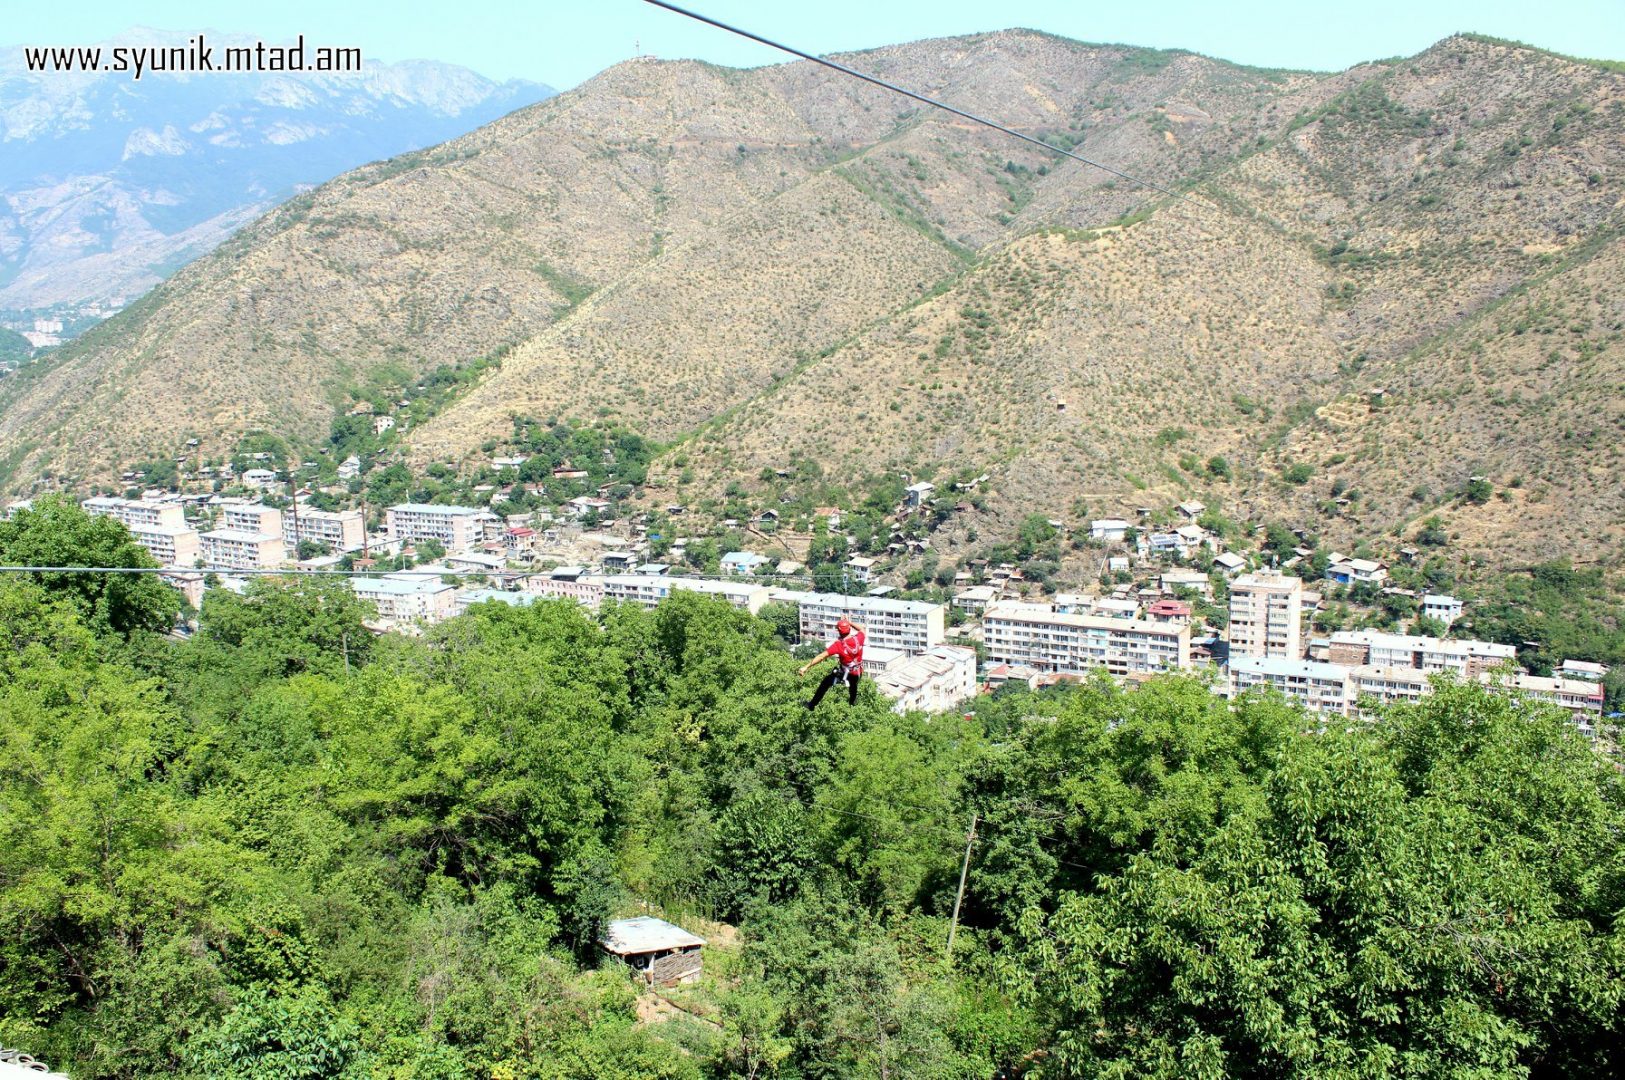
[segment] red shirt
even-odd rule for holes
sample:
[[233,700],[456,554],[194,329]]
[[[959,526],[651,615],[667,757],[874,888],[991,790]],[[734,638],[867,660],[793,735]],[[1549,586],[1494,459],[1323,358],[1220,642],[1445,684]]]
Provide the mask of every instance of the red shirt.
[[832,641],[826,649],[826,655],[836,657],[839,661],[843,673],[861,676],[865,635],[862,630],[855,630],[845,636]]

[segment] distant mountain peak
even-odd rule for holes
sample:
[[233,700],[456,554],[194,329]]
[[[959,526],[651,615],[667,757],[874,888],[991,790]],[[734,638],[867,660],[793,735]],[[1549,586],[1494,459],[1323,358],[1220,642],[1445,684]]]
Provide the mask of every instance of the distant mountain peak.
[[[35,317],[77,328],[142,292],[275,201],[356,166],[445,141],[515,109],[553,95],[545,85],[521,81],[493,82],[464,67],[427,60],[369,61],[363,72],[351,75],[301,73],[150,75],[138,82],[121,73],[29,73],[19,47],[0,49],[0,257],[0,324],[29,330]],[[134,26],[102,44],[184,45],[197,34]],[[207,41],[218,46],[252,43],[247,35],[201,31]]]

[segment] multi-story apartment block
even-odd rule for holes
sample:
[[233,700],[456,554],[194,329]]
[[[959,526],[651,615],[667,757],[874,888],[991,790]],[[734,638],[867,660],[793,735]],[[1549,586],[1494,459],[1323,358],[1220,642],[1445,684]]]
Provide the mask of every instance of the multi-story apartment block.
[[1350,669],[1337,665],[1284,658],[1232,654],[1228,669],[1228,695],[1234,698],[1256,688],[1272,688],[1314,711],[1347,714],[1350,706]]
[[1493,687],[1498,686],[1505,690],[1521,692],[1535,700],[1556,705],[1568,711],[1580,730],[1589,737],[1595,738],[1597,722],[1602,718],[1604,695],[1601,684],[1582,680],[1537,676],[1518,671],[1508,674],[1485,675],[1480,677]]
[[1303,584],[1300,578],[1267,572],[1259,572],[1238,577],[1231,585],[1229,608],[1229,638],[1231,655],[1298,660],[1303,654],[1301,631]]
[[803,641],[819,642],[832,640],[836,635],[836,624],[844,617],[865,627],[866,645],[894,649],[912,656],[923,653],[944,642],[946,627],[946,610],[944,605],[867,596],[847,596],[835,593],[806,593],[784,590],[774,594],[773,598],[798,603],[800,618],[800,636]]
[[892,665],[873,677],[880,693],[894,700],[894,710],[900,713],[912,711],[942,712],[974,698],[977,693],[976,667],[978,660],[974,649],[939,644],[921,654]]
[[481,516],[489,512],[477,508],[408,503],[390,507],[385,514],[389,540],[406,542],[430,539],[438,540],[449,552],[465,551],[484,540]]
[[1348,669],[1350,698],[1355,702],[1369,700],[1377,704],[1412,703],[1419,701],[1432,691],[1431,673],[1412,667],[1402,667],[1363,665]]
[[350,580],[357,598],[374,602],[381,620],[396,624],[429,624],[444,620],[455,612],[456,589],[437,578],[404,579],[355,577]]
[[1011,602],[990,604],[983,614],[984,639],[990,663],[1025,666],[1047,673],[1080,673],[1100,667],[1112,675],[1143,678],[1160,672],[1190,667],[1190,626],[1105,616],[1059,613],[1049,605]]
[[677,589],[722,597],[734,606],[755,614],[770,598],[770,588],[745,581],[736,582],[658,575],[627,574],[588,579],[601,585],[603,599],[635,603],[652,608]]
[[221,529],[250,533],[285,539],[283,517],[281,510],[258,503],[226,503],[221,506],[219,525]]
[[200,539],[200,555],[208,568],[239,570],[275,568],[285,561],[285,547],[283,537],[228,529],[221,529],[201,534]]
[[130,527],[138,526],[180,528],[186,525],[183,508],[180,503],[168,502],[163,503],[108,497],[94,497],[81,502],[82,508],[91,514],[114,517]]
[[590,610],[600,609],[605,593],[603,582],[593,579],[550,577],[537,575],[524,579],[523,587],[525,591],[543,596],[562,597],[574,600]]
[[200,536],[197,530],[185,527],[150,525],[128,526],[135,541],[148,550],[161,565],[168,567],[193,567],[201,554]]
[[476,589],[457,593],[454,599],[454,611],[456,615],[464,615],[472,605],[493,601],[516,607],[527,607],[543,597],[533,592],[518,592],[488,589]]
[[361,511],[355,510],[332,512],[301,508],[296,513],[288,517],[288,531],[298,533],[287,538],[292,543],[308,540],[328,545],[334,552],[341,553],[361,549],[364,545],[364,523]]
[[201,610],[205,588],[205,575],[200,572],[178,572],[160,574],[159,578],[181,592],[186,601],[194,611]]
[[1328,652],[1328,662],[1349,666],[1370,666],[1388,668],[1412,668],[1427,672],[1454,672],[1466,678],[1471,678],[1517,659],[1514,646],[1466,639],[1456,640],[1396,634],[1372,630],[1335,632],[1331,637]]

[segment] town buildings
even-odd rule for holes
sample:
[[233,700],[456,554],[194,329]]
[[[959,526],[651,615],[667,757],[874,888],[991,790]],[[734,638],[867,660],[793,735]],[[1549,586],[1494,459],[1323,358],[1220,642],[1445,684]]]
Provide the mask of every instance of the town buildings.
[[200,553],[205,566],[210,569],[244,570],[271,569],[282,565],[286,559],[286,549],[282,537],[231,529],[221,529],[203,533],[200,538]]
[[1469,678],[1516,660],[1516,649],[1510,645],[1463,639],[1447,639],[1397,634],[1372,630],[1336,632],[1332,634],[1327,658],[1329,662],[1346,666],[1371,666],[1389,668],[1412,668],[1427,672],[1453,672]]
[[277,509],[259,503],[227,502],[220,506],[219,527],[223,529],[274,537],[285,539],[282,513]]
[[1049,605],[1002,601],[988,606],[983,617],[984,640],[990,663],[1024,666],[1050,673],[1081,673],[1098,668],[1118,676],[1141,677],[1190,666],[1190,626],[1105,616],[1061,613]]
[[802,641],[824,642],[836,638],[836,624],[844,617],[865,627],[867,645],[894,649],[910,655],[919,654],[945,642],[946,614],[944,605],[869,596],[848,596],[834,593],[798,592],[785,590],[774,593],[774,598],[798,603],[800,634]]
[[357,597],[375,604],[380,619],[393,624],[431,624],[449,617],[454,613],[456,589],[435,576],[413,579],[356,577],[351,579],[352,587]]
[[1349,669],[1331,664],[1273,656],[1239,655],[1232,654],[1227,671],[1229,697],[1234,698],[1257,688],[1272,688],[1313,711],[1347,714],[1350,704]]
[[92,497],[81,502],[82,508],[90,514],[113,517],[130,527],[138,525],[178,528],[186,525],[183,507],[179,502],[155,502],[108,497]]
[[1303,593],[1302,579],[1264,571],[1238,577],[1231,585],[1229,608],[1229,639],[1231,656],[1252,656],[1296,660],[1304,654],[1301,632]]
[[606,576],[596,579],[603,589],[603,599],[635,603],[651,608],[678,589],[721,597],[734,606],[755,614],[769,601],[771,590],[765,586],[744,581],[735,582],[673,576],[628,574]]
[[333,552],[342,553],[361,549],[365,542],[365,529],[362,515],[359,510],[338,511],[334,512],[300,508],[296,515],[290,515],[288,521],[291,530],[298,534],[285,537],[293,545],[306,540],[326,544]]
[[900,713],[912,711],[940,712],[955,708],[975,697],[978,691],[977,676],[977,655],[973,649],[947,645],[937,645],[920,654],[889,666],[873,678],[877,687],[882,694],[894,700],[894,710]]
[[391,541],[412,542],[431,539],[440,542],[448,552],[464,551],[478,544],[484,538],[481,517],[486,511],[473,507],[409,503],[389,507],[386,512],[386,527]]
[[201,556],[200,533],[193,528],[156,525],[133,525],[128,527],[135,541],[150,552],[159,564],[168,567],[193,567]]

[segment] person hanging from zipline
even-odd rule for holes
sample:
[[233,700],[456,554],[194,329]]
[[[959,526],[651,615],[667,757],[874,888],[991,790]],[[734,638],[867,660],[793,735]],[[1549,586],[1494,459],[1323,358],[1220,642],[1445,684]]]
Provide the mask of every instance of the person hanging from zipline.
[[863,653],[866,637],[864,629],[843,617],[836,625],[837,636],[820,655],[798,669],[798,677],[804,677],[809,670],[829,658],[835,658],[837,663],[819,684],[811,700],[804,704],[809,711],[816,708],[828,690],[839,681],[844,681],[848,687],[849,705],[855,705],[863,666]]

